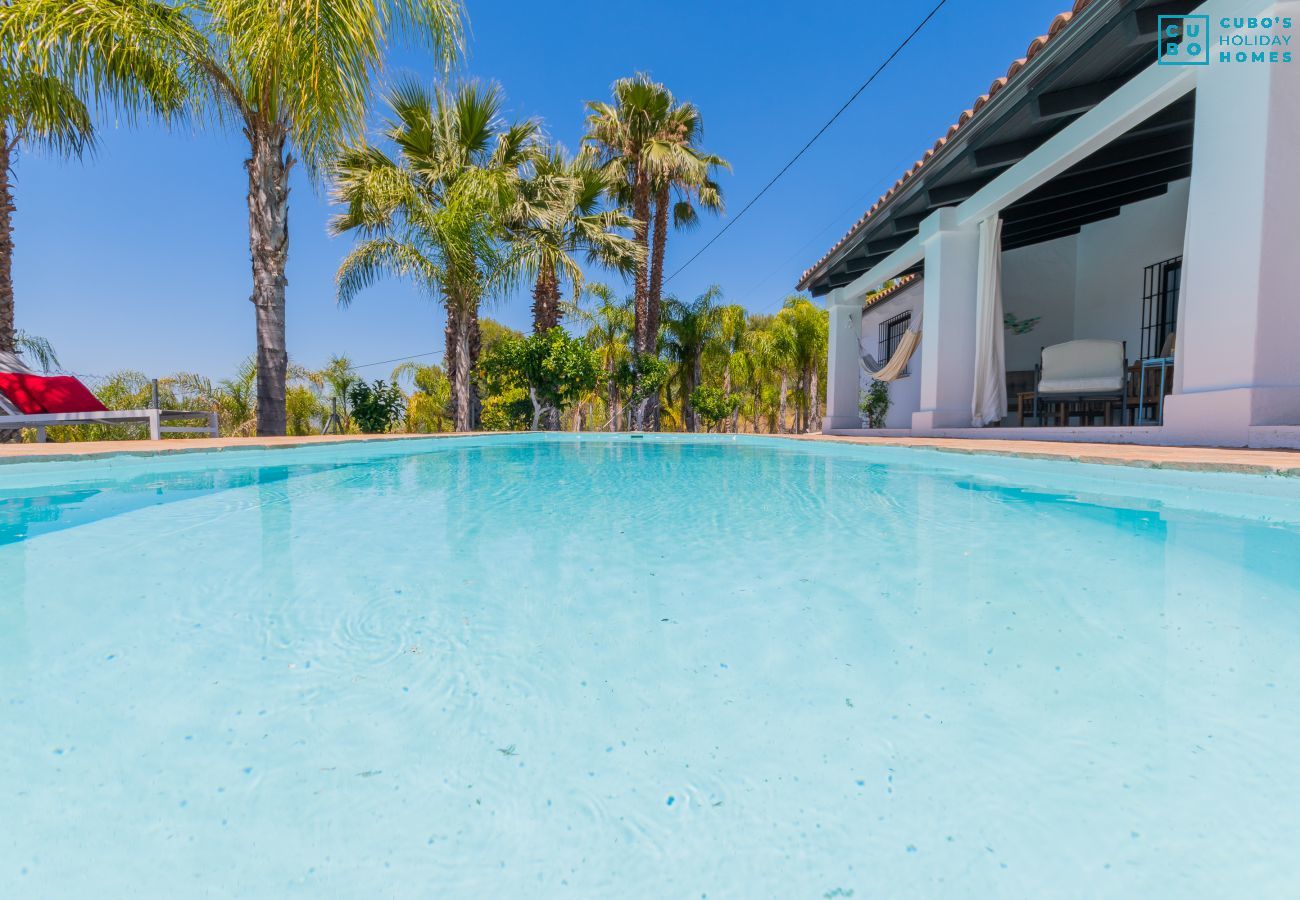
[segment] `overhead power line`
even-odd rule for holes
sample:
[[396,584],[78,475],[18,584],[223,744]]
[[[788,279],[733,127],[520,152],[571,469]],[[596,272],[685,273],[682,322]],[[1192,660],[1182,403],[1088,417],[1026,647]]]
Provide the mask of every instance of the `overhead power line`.
[[877,67],[843,104],[802,147],[762,188],[740,211],[734,218],[729,219],[711,239],[665,280],[665,285],[683,271],[705,252],[749,211],[755,204],[812,146],[919,33],[946,4],[948,0],[940,0],[929,12]]
[[442,351],[430,351],[426,352],[407,356],[363,364],[351,365],[351,369],[357,369],[406,361],[430,356],[439,354]]

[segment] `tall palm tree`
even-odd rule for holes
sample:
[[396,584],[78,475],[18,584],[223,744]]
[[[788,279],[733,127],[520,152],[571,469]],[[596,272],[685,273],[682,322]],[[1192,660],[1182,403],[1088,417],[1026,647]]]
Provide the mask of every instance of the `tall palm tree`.
[[585,294],[596,302],[589,307],[577,304],[566,305],[566,314],[588,326],[584,338],[595,351],[600,359],[606,382],[607,429],[612,432],[618,431],[621,418],[621,395],[618,375],[631,354],[630,344],[634,326],[633,306],[628,300],[618,301],[607,285],[596,283],[587,285]]
[[691,393],[700,385],[702,359],[711,342],[717,338],[720,324],[719,310],[713,301],[722,294],[720,287],[716,284],[688,304],[671,297],[666,301],[662,340],[667,356],[678,364],[678,377],[683,426],[690,432],[698,432],[700,423],[691,401]]
[[478,307],[486,294],[505,284],[521,269],[518,257],[506,243],[506,225],[517,208],[521,167],[533,157],[538,128],[532,120],[506,125],[500,118],[503,96],[497,85],[464,84],[453,91],[441,88],[431,91],[410,80],[398,83],[387,96],[391,113],[381,133],[398,150],[396,159],[362,140],[342,150],[336,163],[333,199],[345,207],[329,226],[335,234],[354,232],[360,239],[337,273],[338,302],[348,306],[360,291],[385,275],[410,280],[425,292],[442,300],[447,310],[445,354],[451,383],[456,430],[465,432],[473,427],[475,399],[472,373],[479,351]]
[[649,308],[649,239],[650,213],[655,169],[654,160],[672,150],[663,138],[674,103],[671,93],[643,72],[632,77],[617,80],[612,87],[613,103],[589,102],[585,144],[593,149],[613,180],[620,185],[619,199],[629,205],[634,220],[633,239],[639,245],[641,260],[634,272],[635,351],[642,355],[654,354],[657,336]]
[[146,46],[159,51],[148,63],[155,69],[171,71],[190,88],[189,100],[195,109],[224,124],[236,123],[249,142],[247,168],[250,250],[257,338],[257,434],[285,434],[285,394],[288,359],[285,338],[285,305],[290,171],[299,159],[313,178],[323,171],[338,143],[362,132],[371,84],[382,68],[387,48],[394,36],[410,37],[449,63],[460,47],[462,10],[458,0],[353,0],[335,3],[234,0],[17,0],[27,18],[26,42],[43,49],[51,61],[71,50],[68,68],[73,84],[96,84],[103,59],[116,60],[128,47]]
[[519,199],[509,231],[522,274],[533,280],[533,331],[538,334],[560,325],[562,288],[567,282],[575,299],[581,294],[584,275],[576,256],[628,275],[635,271],[640,246],[619,232],[632,229],[634,220],[620,209],[604,209],[604,201],[612,186],[608,171],[598,166],[592,153],[582,153],[572,158],[558,145],[540,151],[531,162],[529,175],[520,184]]
[[664,276],[664,268],[670,211],[674,226],[680,230],[693,227],[699,223],[699,209],[719,213],[723,210],[722,190],[713,178],[715,169],[730,169],[729,163],[719,156],[705,152],[696,145],[703,131],[702,117],[693,103],[685,102],[673,106],[663,124],[660,136],[663,145],[650,160],[654,193],[654,210],[647,306],[651,317],[650,328],[657,328]]
[[132,120],[139,114],[168,116],[178,111],[185,96],[185,86],[178,73],[157,61],[155,44],[145,37],[120,46],[106,30],[115,17],[114,4],[87,3],[76,11],[80,27],[75,34],[40,37],[51,3],[16,0],[0,5],[0,116],[0,351],[12,352],[17,349],[14,284],[12,279],[14,199],[12,185],[15,161],[23,150],[43,151],[66,157],[79,157],[94,148],[94,107],[103,107]]

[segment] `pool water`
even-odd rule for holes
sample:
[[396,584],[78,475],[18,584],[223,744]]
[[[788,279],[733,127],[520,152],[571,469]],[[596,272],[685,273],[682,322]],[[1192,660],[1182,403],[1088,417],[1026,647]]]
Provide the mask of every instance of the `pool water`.
[[1164,472],[766,439],[552,436],[444,440],[0,466],[0,897],[1087,897],[1295,897],[1300,861],[1300,479]]

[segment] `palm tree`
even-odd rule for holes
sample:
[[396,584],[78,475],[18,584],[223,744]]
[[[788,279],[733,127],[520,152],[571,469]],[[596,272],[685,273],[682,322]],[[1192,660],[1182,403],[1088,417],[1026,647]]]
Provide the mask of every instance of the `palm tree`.
[[561,324],[561,287],[569,283],[575,298],[581,294],[584,275],[576,256],[583,255],[588,263],[601,265],[625,274],[632,274],[638,261],[639,245],[618,232],[634,227],[632,218],[619,209],[604,209],[602,204],[611,187],[608,172],[597,165],[592,154],[582,153],[572,158],[558,145],[540,151],[531,162],[529,176],[521,182],[515,220],[510,223],[510,236],[522,274],[533,279],[533,332],[539,334]]
[[650,210],[654,172],[652,160],[670,150],[663,137],[673,105],[673,97],[663,85],[652,81],[647,74],[640,73],[631,78],[620,79],[612,85],[613,103],[589,102],[585,144],[594,149],[601,163],[609,172],[612,180],[622,186],[618,198],[629,205],[634,220],[633,239],[639,246],[641,259],[634,272],[635,352],[641,355],[654,354],[657,332],[651,326],[648,271]]
[[340,415],[344,431],[349,423],[347,396],[350,388],[356,381],[360,380],[348,356],[331,355],[324,368],[315,373],[321,385],[329,389],[325,399],[333,401]]
[[405,362],[391,372],[391,381],[396,384],[405,377],[411,380],[414,390],[408,397],[406,415],[407,431],[417,433],[447,431],[453,426],[446,413],[451,401],[450,382],[442,368],[436,365]]
[[[299,159],[312,177],[322,173],[339,142],[357,136],[364,127],[368,95],[392,37],[407,35],[449,63],[461,46],[461,8],[458,0],[354,0],[344,3],[215,0],[110,2],[106,0],[18,0],[30,27],[23,38],[55,59],[65,53],[73,84],[99,85],[103,59],[115,63],[127,48],[143,46],[159,50],[147,63],[151,70],[169,70],[190,87],[190,104],[223,124],[237,123],[249,144],[247,201],[257,344],[257,434],[283,435],[286,427],[285,395],[288,359],[285,337],[285,297],[287,281],[289,173]],[[87,8],[102,10],[94,15],[84,15]]]
[[633,308],[630,301],[618,301],[608,286],[598,283],[587,285],[585,295],[598,301],[589,309],[577,303],[565,306],[566,314],[588,326],[584,338],[598,355],[606,380],[607,429],[612,432],[618,431],[621,418],[621,397],[618,373],[631,355],[630,343],[634,326]]
[[[797,375],[798,401],[795,412],[795,432],[802,434],[819,426],[820,383],[823,377],[828,341],[829,320],[827,311],[813,303],[806,296],[790,295],[785,301],[774,322],[778,344],[790,370]],[[784,384],[781,397],[784,401]]]
[[[736,369],[742,362],[740,355],[745,345],[750,325],[750,320],[747,312],[743,306],[732,304],[718,308],[719,322],[718,335],[715,345],[716,351],[721,355],[722,377],[722,390],[725,395],[731,395],[736,381]],[[731,423],[731,432],[737,434],[739,422],[739,403],[732,406]]]
[[132,120],[139,112],[167,116],[178,110],[186,92],[176,71],[155,64],[155,45],[146,39],[119,46],[105,31],[117,10],[96,3],[76,4],[77,33],[39,38],[49,9],[73,5],[20,0],[0,5],[0,109],[0,352],[18,350],[12,265],[14,249],[12,220],[16,209],[11,182],[17,158],[23,150],[38,150],[75,158],[93,149],[95,142],[92,106],[108,107]]
[[699,430],[699,418],[691,404],[691,393],[701,384],[701,363],[706,349],[718,335],[720,323],[719,311],[713,300],[721,295],[721,288],[715,284],[689,304],[671,297],[666,301],[662,340],[667,356],[678,365],[679,390],[683,426],[692,433]]
[[385,275],[411,280],[423,291],[442,300],[447,310],[445,354],[451,383],[456,430],[465,432],[473,427],[475,400],[472,374],[479,352],[478,308],[484,296],[520,271],[522,265],[506,243],[505,227],[517,205],[520,169],[534,153],[538,125],[530,120],[506,126],[499,117],[504,98],[499,87],[469,83],[451,91],[440,88],[431,92],[413,81],[402,81],[389,92],[390,114],[382,133],[397,150],[397,159],[362,141],[342,150],[335,165],[334,199],[346,208],[330,222],[333,233],[355,232],[361,240],[341,264],[337,275],[338,303],[348,306],[360,291]]
[[706,153],[696,146],[703,129],[702,119],[695,104],[687,102],[672,106],[660,136],[663,144],[651,159],[654,191],[654,210],[648,304],[651,317],[650,327],[656,328],[662,290],[670,208],[674,226],[680,230],[694,227],[699,221],[698,207],[719,214],[723,208],[722,191],[713,178],[714,169],[730,169],[729,163],[719,156]]

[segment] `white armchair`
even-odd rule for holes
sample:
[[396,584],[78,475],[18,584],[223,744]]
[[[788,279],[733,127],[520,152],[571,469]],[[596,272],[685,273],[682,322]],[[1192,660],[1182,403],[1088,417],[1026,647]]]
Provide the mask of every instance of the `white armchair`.
[[1042,348],[1040,363],[1035,367],[1036,378],[1034,414],[1044,419],[1046,405],[1057,404],[1062,407],[1068,401],[1098,399],[1118,399],[1121,406],[1121,423],[1127,422],[1127,371],[1126,342],[1107,340],[1082,339]]

